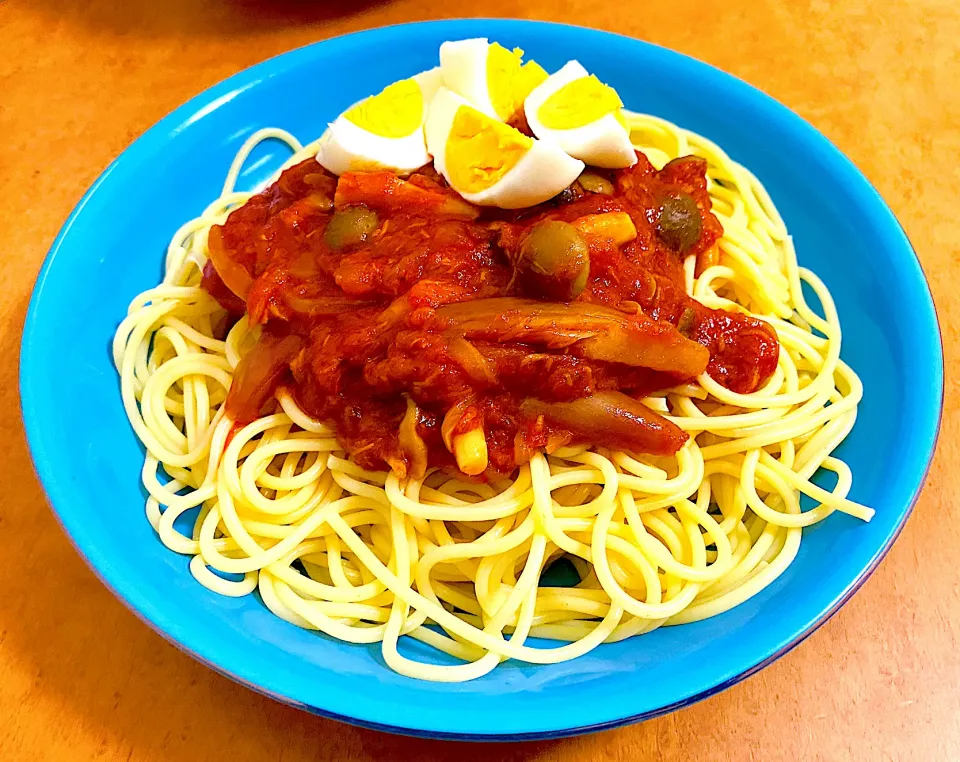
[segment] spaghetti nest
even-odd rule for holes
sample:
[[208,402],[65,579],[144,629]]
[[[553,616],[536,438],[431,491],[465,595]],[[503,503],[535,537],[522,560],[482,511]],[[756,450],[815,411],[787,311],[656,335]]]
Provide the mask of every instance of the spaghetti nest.
[[[471,484],[439,470],[418,481],[363,469],[350,460],[331,429],[307,416],[288,394],[279,393],[275,412],[236,430],[223,407],[235,367],[257,337],[242,318],[221,341],[215,335],[224,311],[200,285],[209,229],[251,196],[232,189],[251,148],[266,138],[286,141],[295,152],[288,166],[316,152],[281,130],[261,130],[240,149],[219,199],[176,233],[168,249],[164,282],[135,298],[113,341],[125,409],[147,452],[142,472],[148,518],[167,548],[191,556],[190,570],[200,583],[223,596],[244,596],[258,590],[266,607],[288,622],[352,643],[378,643],[389,667],[412,678],[452,682],[478,678],[506,659],[542,664],[574,659],[601,644],[719,614],[752,597],[782,574],[798,553],[802,529],[839,510],[868,521],[873,511],[847,499],[852,479],[848,466],[831,454],[853,427],[863,388],[856,374],[840,360],[841,330],[830,292],[813,273],[799,266],[784,224],[759,180],[706,139],[650,116],[627,115],[633,141],[658,168],[674,157],[693,154],[706,158],[709,195],[723,228],[720,262],[695,277],[693,257],[685,263],[687,292],[708,307],[751,314],[774,326],[781,344],[778,368],[762,389],[748,395],[729,391],[708,376],[643,400],[692,436],[676,457],[656,459],[576,446],[536,455],[509,480]],[[398,653],[398,640],[406,634],[454,657],[443,665],[416,662]],[[540,584],[545,570],[561,556],[572,562],[580,581],[570,588]],[[821,488],[811,479],[821,468],[836,473],[833,489]],[[804,281],[820,301],[822,317],[803,298]],[[531,647],[529,637],[566,642],[554,647]],[[180,532],[184,514],[195,517],[191,534]],[[801,510],[801,494],[815,506]]]

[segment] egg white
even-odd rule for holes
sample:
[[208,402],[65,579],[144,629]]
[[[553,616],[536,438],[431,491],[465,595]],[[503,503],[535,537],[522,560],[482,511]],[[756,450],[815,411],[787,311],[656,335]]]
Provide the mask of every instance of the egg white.
[[503,121],[494,108],[490,95],[487,74],[487,59],[490,45],[487,37],[454,41],[447,41],[441,44],[439,54],[444,86],[464,98],[479,111],[496,120]]
[[430,162],[423,131],[423,127],[431,100],[442,85],[442,74],[439,66],[412,77],[419,86],[423,96],[424,108],[419,125],[409,134],[401,137],[387,137],[373,133],[349,120],[342,114],[329,126],[318,146],[317,161],[329,171],[337,175],[353,170],[366,171],[377,169],[392,170],[401,175],[409,174]]
[[494,206],[505,209],[525,208],[546,201],[570,185],[584,169],[584,163],[566,154],[555,145],[534,139],[530,148],[497,182],[482,191],[466,192],[452,184],[446,161],[446,149],[455,116],[460,108],[473,106],[467,100],[448,89],[442,88],[432,101],[425,127],[428,150],[433,155],[435,167],[465,200],[481,206]]
[[420,73],[412,77],[420,87],[423,94],[424,102],[424,111],[426,115],[429,105],[435,95],[444,84],[442,68],[438,66]]
[[636,164],[637,158],[628,132],[611,112],[588,124],[569,129],[547,128],[539,118],[538,112],[547,99],[566,85],[590,75],[578,61],[570,61],[530,93],[523,106],[528,125],[537,138],[555,144],[568,154],[592,166],[611,169],[628,167]]

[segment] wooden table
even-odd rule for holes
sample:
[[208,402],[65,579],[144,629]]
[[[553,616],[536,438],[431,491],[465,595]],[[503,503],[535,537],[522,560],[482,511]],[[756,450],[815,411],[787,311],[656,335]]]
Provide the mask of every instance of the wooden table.
[[[960,561],[960,469],[956,467],[960,430],[955,380],[950,379],[939,451],[913,518],[880,570],[842,611],[804,644],[760,674],[708,701],[643,725],[567,741],[481,747],[399,738],[316,718],[261,697],[204,668],[147,629],[95,579],[59,530],[32,471],[17,410],[17,359],[23,316],[37,270],[62,221],[100,171],[140,133],[187,98],[240,69],[292,47],[366,27],[437,17],[453,6],[436,0],[277,2],[246,0],[0,0],[0,396],[4,412],[0,442],[0,759],[7,760],[537,760],[960,760]],[[960,363],[960,277],[958,269],[960,158],[960,16],[951,0],[813,0],[796,4],[778,0],[627,2],[604,0],[488,0],[482,6],[458,5],[456,10],[574,22],[630,34],[704,59],[758,86],[806,117],[853,159],[890,203],[913,240],[934,289],[945,339],[948,376]]]

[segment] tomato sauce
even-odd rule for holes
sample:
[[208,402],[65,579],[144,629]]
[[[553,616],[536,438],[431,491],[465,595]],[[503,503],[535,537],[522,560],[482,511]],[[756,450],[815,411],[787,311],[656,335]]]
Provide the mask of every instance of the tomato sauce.
[[[458,437],[480,428],[486,446],[487,474],[509,473],[539,449],[579,442],[664,455],[676,452],[688,435],[636,400],[688,380],[704,369],[725,387],[743,394],[758,389],[776,368],[779,345],[772,327],[750,316],[710,310],[685,295],[682,259],[707,253],[723,232],[710,209],[702,160],[686,157],[656,171],[641,153],[635,167],[605,173],[607,194],[589,193],[577,183],[546,204],[513,212],[477,208],[462,200],[429,166],[406,180],[388,172],[348,173],[336,179],[311,158],[285,171],[276,183],[230,214],[225,224],[211,229],[203,286],[228,310],[263,326],[260,341],[241,362],[227,400],[228,413],[238,421],[251,420],[270,408],[279,385],[289,389],[305,412],[334,426],[341,442],[361,466],[422,475],[424,445],[429,467],[455,467]],[[576,226],[589,251],[589,272],[574,302],[555,302],[520,272],[531,230],[549,219]],[[584,220],[624,220],[632,221],[626,242],[582,224]],[[665,217],[669,205],[695,213],[678,232]]]

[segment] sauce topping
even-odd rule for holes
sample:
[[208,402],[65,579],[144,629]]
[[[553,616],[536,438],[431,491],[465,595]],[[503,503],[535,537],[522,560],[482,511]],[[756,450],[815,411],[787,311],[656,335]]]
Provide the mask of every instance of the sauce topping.
[[713,262],[722,228],[710,210],[702,159],[684,156],[657,171],[641,153],[635,166],[617,171],[593,170],[545,205],[510,212],[473,206],[457,196],[429,166],[404,180],[389,172],[329,174],[312,158],[286,170],[277,182],[231,213],[225,224],[211,229],[204,287],[233,315],[245,308],[251,324],[262,324],[260,340],[241,362],[227,400],[228,413],[240,423],[260,416],[279,386],[287,386],[305,412],[334,426],[339,440],[361,466],[420,476],[428,466],[458,467],[467,474],[509,473],[537,450],[575,442],[662,455],[675,454],[688,436],[637,399],[692,379],[705,370],[723,386],[742,394],[757,390],[776,368],[779,346],[774,329],[754,317],[708,309],[685,294],[682,262],[686,255]]

